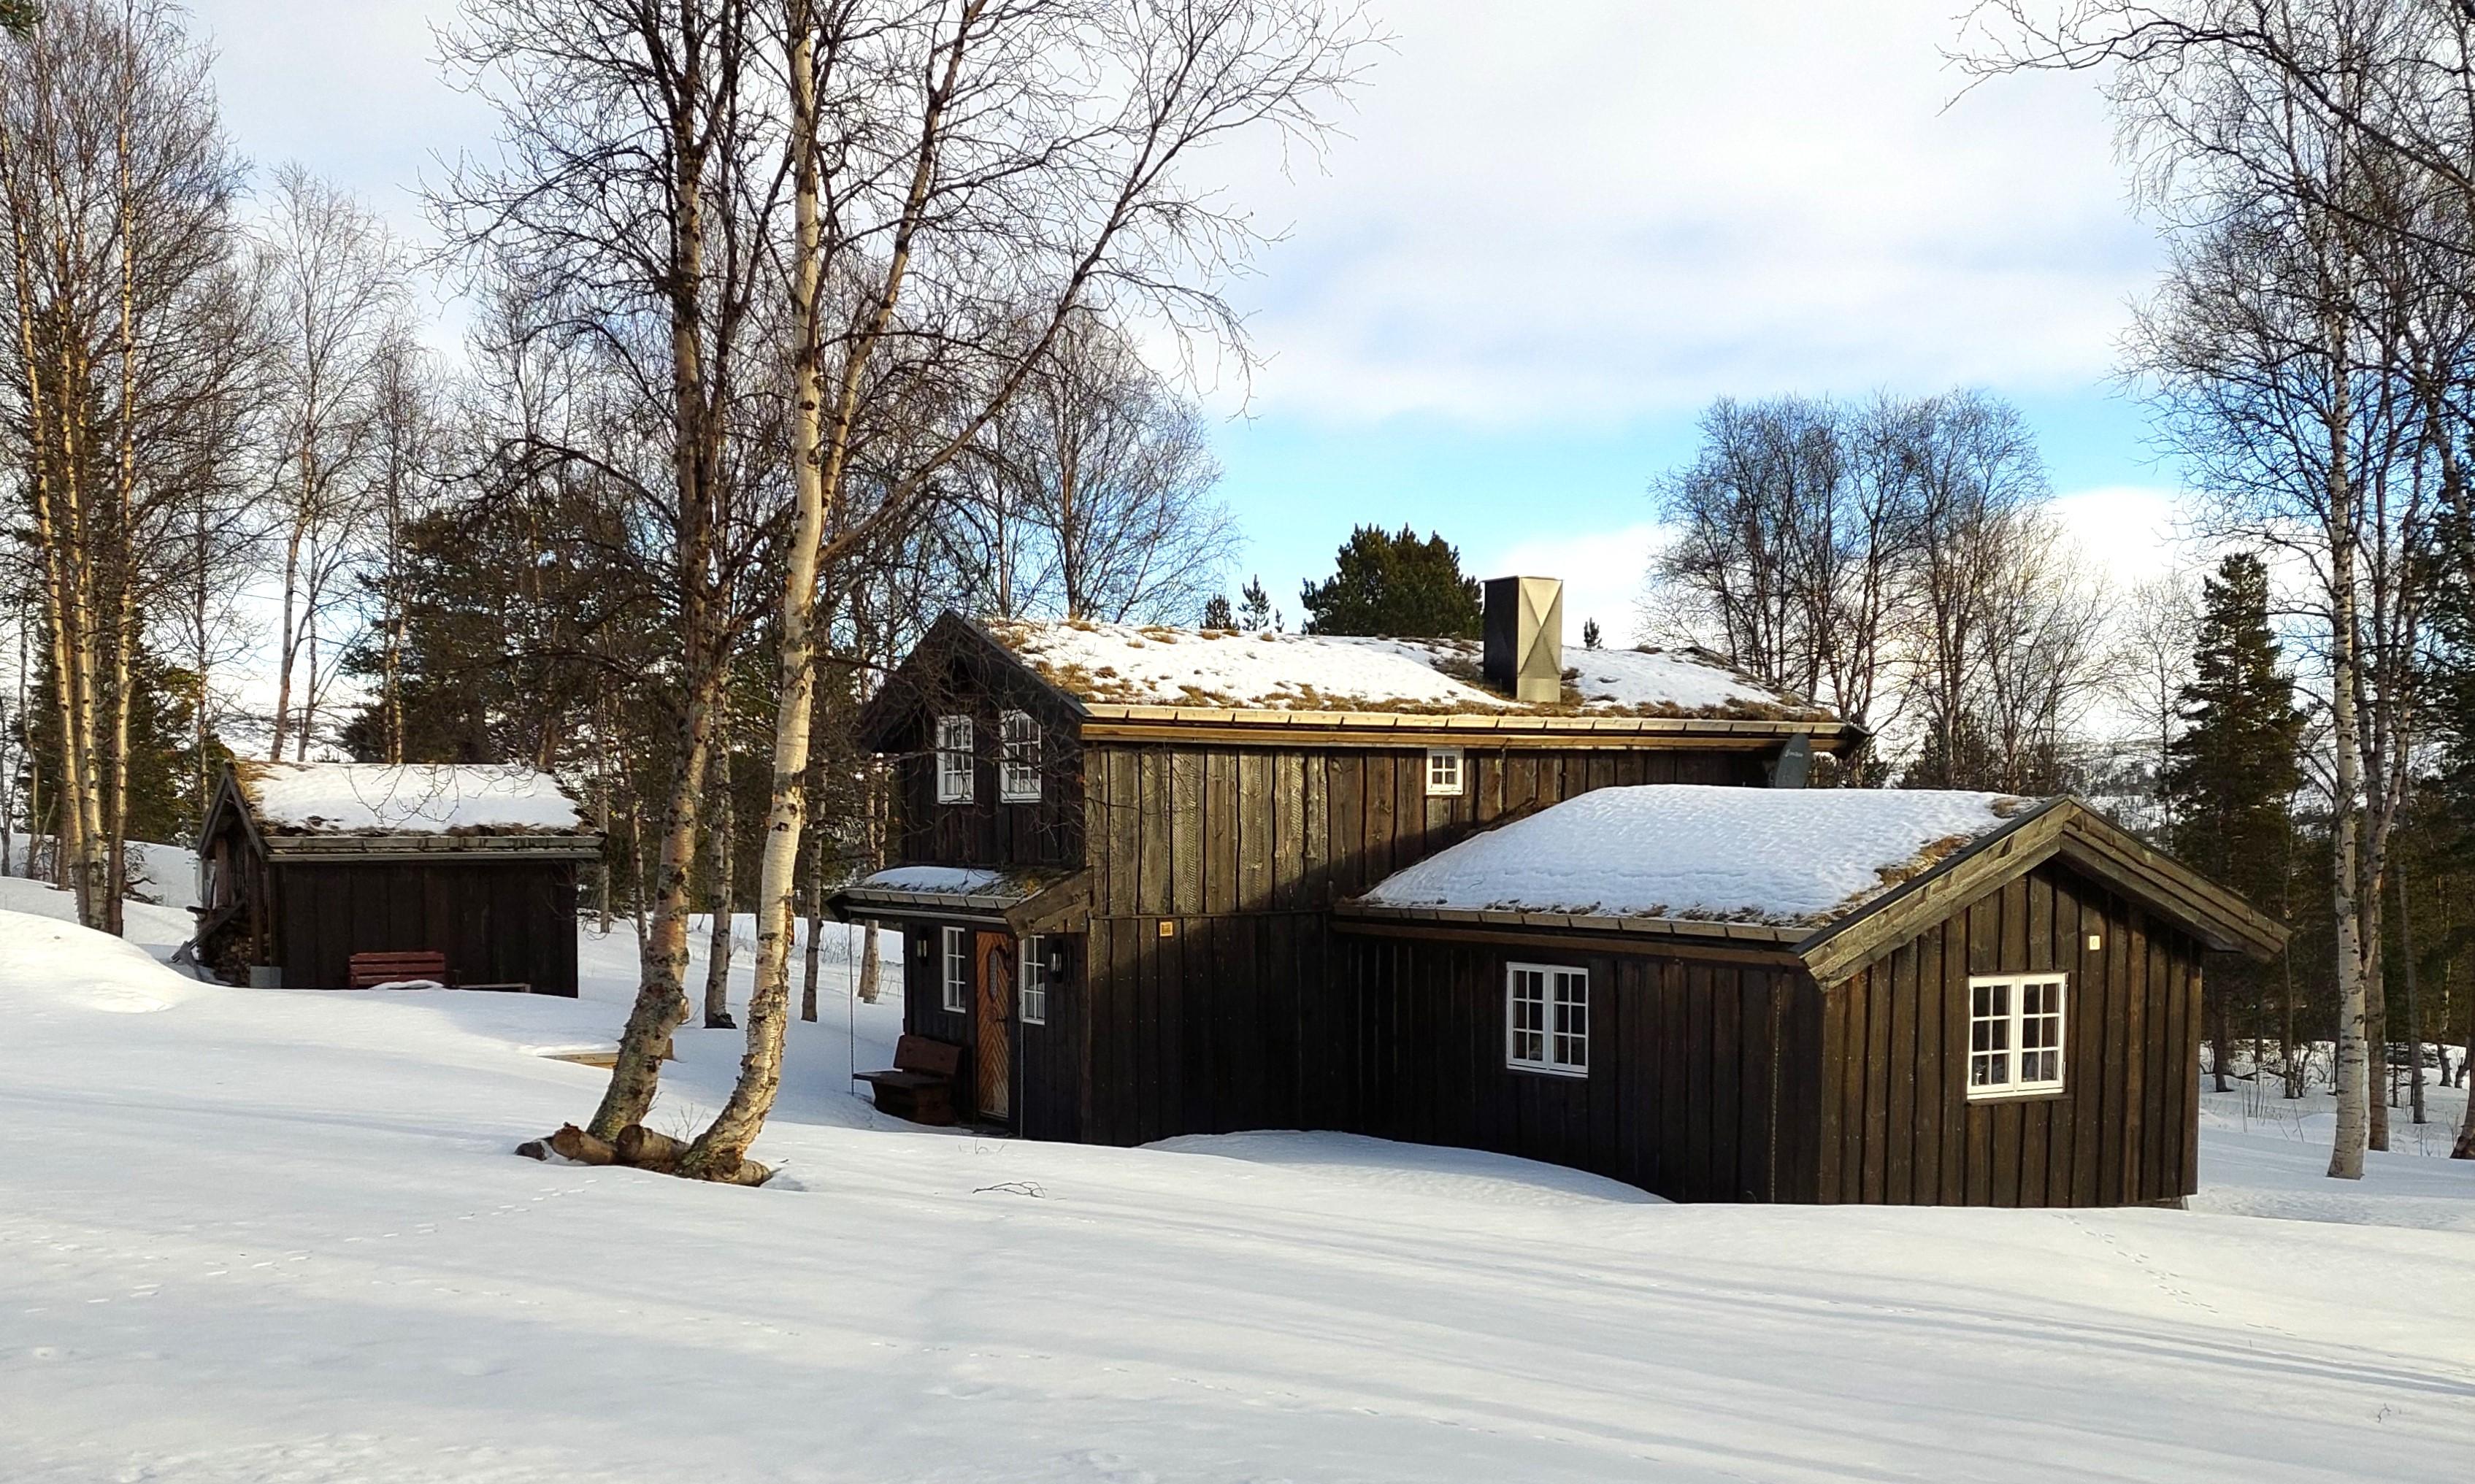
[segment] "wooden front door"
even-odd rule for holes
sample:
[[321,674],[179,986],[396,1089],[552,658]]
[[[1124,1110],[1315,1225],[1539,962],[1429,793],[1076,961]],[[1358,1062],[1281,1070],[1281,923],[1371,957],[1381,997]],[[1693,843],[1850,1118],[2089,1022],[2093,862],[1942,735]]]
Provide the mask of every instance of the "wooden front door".
[[984,1115],[1008,1120],[1012,1117],[1011,1085],[1015,939],[1005,935],[985,932],[977,935],[978,976],[976,992],[974,1078],[978,1111]]

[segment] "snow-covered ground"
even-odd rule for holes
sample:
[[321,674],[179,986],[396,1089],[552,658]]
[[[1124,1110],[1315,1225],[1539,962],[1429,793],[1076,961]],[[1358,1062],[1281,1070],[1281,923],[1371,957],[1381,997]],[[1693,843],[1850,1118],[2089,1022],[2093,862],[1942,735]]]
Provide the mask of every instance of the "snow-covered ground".
[[[892,1124],[848,1092],[840,958],[821,1024],[796,1025],[783,1107],[757,1152],[786,1174],[759,1191],[512,1158],[510,1146],[590,1110],[602,1074],[540,1054],[607,1041],[624,1014],[632,945],[587,937],[585,998],[249,990],[196,984],[60,920],[60,904],[9,882],[0,933],[0,1480],[265,1481],[1423,1479],[1543,1480],[2400,1479],[2457,1476],[2475,1453],[2475,1167],[2398,1153],[2333,1193],[2317,1143],[2212,1109],[2198,1212],[1677,1207],[1587,1177],[1521,1162],[1337,1136],[1262,1133],[1124,1151],[1031,1144]],[[725,1088],[739,1038],[684,1031],[655,1123],[685,1131]],[[885,1065],[899,1014],[894,994],[848,1019],[862,1063]],[[132,937],[159,954],[184,915],[137,910]]]

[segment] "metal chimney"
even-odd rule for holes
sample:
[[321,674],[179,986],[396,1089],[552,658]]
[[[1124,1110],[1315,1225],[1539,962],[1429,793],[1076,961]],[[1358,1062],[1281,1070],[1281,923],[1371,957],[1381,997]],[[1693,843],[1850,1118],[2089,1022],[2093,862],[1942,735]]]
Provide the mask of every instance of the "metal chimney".
[[1555,703],[1562,697],[1561,580],[1556,578],[1516,576],[1487,580],[1483,587],[1484,601],[1483,671],[1487,682],[1523,702]]

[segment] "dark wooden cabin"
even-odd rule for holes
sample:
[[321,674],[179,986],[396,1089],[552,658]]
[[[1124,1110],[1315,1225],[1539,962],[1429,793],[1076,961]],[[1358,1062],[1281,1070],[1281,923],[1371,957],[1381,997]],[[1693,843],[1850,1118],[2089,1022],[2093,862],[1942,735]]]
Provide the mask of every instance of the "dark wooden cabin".
[[239,762],[226,772],[201,830],[197,958],[228,982],[287,987],[344,988],[354,954],[433,951],[444,954],[454,982],[572,996],[577,992],[576,911],[578,864],[599,859],[601,842],[553,778],[522,767]]
[[[960,1109],[1030,1137],[1116,1144],[1261,1128],[1326,1129],[1483,1148],[1584,1167],[1686,1199],[1891,1200],[1892,1086],[1918,1120],[1918,1058],[1942,1056],[1940,1038],[1893,1079],[1889,1044],[1913,1049],[1915,1001],[1886,986],[1921,973],[1916,951],[1885,943],[1875,962],[1807,961],[1777,932],[1753,945],[1566,925],[1522,952],[1596,955],[1618,992],[1627,1069],[1556,1081],[1507,1064],[1506,924],[1391,918],[1362,899],[1395,874],[1469,839],[1600,790],[1651,784],[1799,789],[1810,761],[1862,736],[1828,711],[1745,678],[1704,653],[1563,648],[1553,583],[1490,582],[1488,643],[1358,640],[1072,623],[940,621],[868,709],[863,741],[896,764],[894,865],[840,892],[837,912],[902,929],[906,1031],[964,1048]],[[2164,915],[2154,897],[2060,862],[2022,900],[2107,912],[2138,938],[2142,990],[2095,1003],[2128,1055],[2168,1058],[2161,1034],[2190,1035],[2199,948],[2256,942],[2258,916],[2159,857],[2147,866],[2242,917],[2250,937]],[[1811,1056],[1754,1054],[1759,1107],[1813,1107],[1754,1129],[1740,1076],[1721,1084],[1715,1058],[1746,1068],[1746,1017],[1812,1033]],[[1932,1199],[1973,1199],[1965,1178],[1946,1196],[1941,1139],[1973,1114],[1945,1118],[1937,1065]],[[1962,941],[1970,964],[2016,932],[2026,954],[2033,906],[2009,927],[1998,892],[1988,938]],[[2189,1076],[2182,1115],[2141,1125],[2177,1142],[2172,1182],[2188,1179]],[[2093,1200],[2155,1199],[2116,1170]],[[1793,1164],[1746,1173],[1750,1138]],[[1897,1190],[1919,1195],[1913,1139]],[[2143,1060],[2142,1095],[2170,1083]],[[1674,1058],[1677,1080],[1642,1081]],[[2105,972],[2131,972],[2118,949]]]
[[[1549,812],[1404,874],[1339,909],[1342,977],[1362,998],[1360,1130],[1404,1139],[1486,1149],[1588,1169],[1677,1199],[2022,1206],[2170,1203],[2195,1190],[2200,985],[2209,953],[2273,954],[2284,931],[2075,800],[1850,790],[1763,796],[1627,790]],[[1605,817],[1586,836],[1605,842],[1550,888],[1532,863],[1574,854],[1561,815],[1586,806]],[[1764,892],[1803,899],[1765,912]],[[1564,1034],[1568,994],[1579,1031]]]

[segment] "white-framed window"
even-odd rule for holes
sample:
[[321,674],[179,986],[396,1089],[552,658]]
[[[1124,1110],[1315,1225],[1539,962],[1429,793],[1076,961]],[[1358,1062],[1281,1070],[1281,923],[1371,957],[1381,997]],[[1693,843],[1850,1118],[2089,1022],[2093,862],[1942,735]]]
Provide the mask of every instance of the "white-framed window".
[[1021,940],[1017,993],[1018,1013],[1022,1023],[1030,1025],[1046,1025],[1049,979],[1046,938],[1033,935]]
[[1041,732],[1035,718],[1023,711],[1005,711],[1001,716],[1000,799],[1005,802],[1037,802],[1041,796]]
[[1969,1097],[1973,1100],[2057,1092],[2064,1087],[2064,1034],[2067,976],[2057,973],[1971,977],[1970,987]]
[[944,927],[943,931],[943,948],[941,981],[943,1009],[948,1012],[961,1013],[968,1010],[970,968],[970,946],[968,931],[958,927]]
[[1511,1068],[1575,1077],[1587,1076],[1588,1060],[1589,1000],[1587,970],[1555,965],[1513,963],[1507,965],[1506,1007],[1507,1063]]
[[1433,748],[1426,751],[1426,795],[1432,797],[1460,796],[1464,791],[1464,762],[1461,748]]
[[937,721],[936,765],[936,798],[939,803],[970,803],[974,796],[973,719],[970,716],[942,716]]

